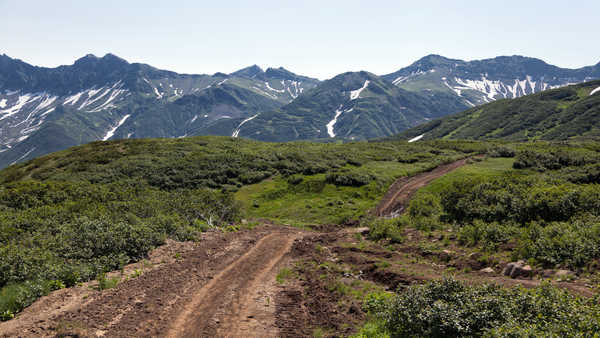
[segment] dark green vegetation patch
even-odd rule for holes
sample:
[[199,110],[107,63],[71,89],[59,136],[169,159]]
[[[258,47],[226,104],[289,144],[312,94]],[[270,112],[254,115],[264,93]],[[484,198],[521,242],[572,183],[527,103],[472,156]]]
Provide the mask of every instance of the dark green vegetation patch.
[[474,139],[481,140],[500,139],[520,141],[533,140],[565,140],[573,138],[597,138],[600,134],[600,94],[589,95],[592,91],[600,86],[600,81],[592,81],[581,84],[547,91],[510,100],[504,99],[441,118],[411,129],[401,134],[401,138],[409,139],[423,134],[425,139]]
[[586,299],[570,295],[567,291],[558,289],[547,284],[532,290],[517,288],[508,289],[493,285],[469,286],[452,279],[446,279],[421,286],[412,286],[390,298],[373,297],[365,303],[373,319],[356,337],[541,337],[594,337],[600,330],[600,306],[595,299]]

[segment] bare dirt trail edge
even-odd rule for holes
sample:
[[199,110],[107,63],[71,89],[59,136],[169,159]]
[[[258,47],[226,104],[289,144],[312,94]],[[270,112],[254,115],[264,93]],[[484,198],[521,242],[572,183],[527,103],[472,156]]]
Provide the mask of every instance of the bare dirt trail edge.
[[[268,292],[268,283],[275,283],[275,268],[290,250],[295,239],[300,237],[302,233],[275,232],[262,238],[250,250],[219,273],[207,284],[190,297],[192,299],[178,315],[166,336],[171,337],[203,337],[208,336],[231,337],[276,337],[278,332],[271,321],[274,320],[267,309],[260,309],[255,298],[260,298],[260,291]],[[266,308],[270,302],[268,294],[264,299]]]
[[391,218],[399,216],[404,210],[417,190],[427,185],[432,181],[442,176],[463,166],[467,163],[467,159],[462,159],[451,163],[439,166],[430,171],[419,174],[412,177],[403,177],[394,182],[382,200],[377,207],[375,212],[377,216]]

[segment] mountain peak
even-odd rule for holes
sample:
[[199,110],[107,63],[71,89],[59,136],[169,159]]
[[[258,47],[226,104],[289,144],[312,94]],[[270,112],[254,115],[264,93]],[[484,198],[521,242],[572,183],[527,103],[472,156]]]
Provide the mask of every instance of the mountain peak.
[[265,74],[269,77],[270,77],[287,80],[294,80],[298,78],[298,77],[299,76],[294,73],[289,71],[282,67],[278,67],[280,68],[268,68],[265,72]]
[[440,55],[434,54],[430,54],[420,59],[412,64],[411,67],[417,66],[423,70],[428,70],[436,67],[437,66],[447,66],[455,64],[464,62],[465,61],[455,59],[451,59]]
[[91,53],[86,55],[75,61],[75,65],[86,65],[102,63],[108,62],[109,63],[114,63],[129,64],[127,61],[111,53],[107,53],[101,58]]
[[125,59],[121,58],[116,55],[111,53],[108,53],[103,56],[105,57],[102,57],[102,60],[109,61],[116,61],[128,63]]
[[241,69],[230,74],[231,75],[243,77],[249,77],[251,78],[256,76],[256,75],[264,73],[264,72],[257,64]]

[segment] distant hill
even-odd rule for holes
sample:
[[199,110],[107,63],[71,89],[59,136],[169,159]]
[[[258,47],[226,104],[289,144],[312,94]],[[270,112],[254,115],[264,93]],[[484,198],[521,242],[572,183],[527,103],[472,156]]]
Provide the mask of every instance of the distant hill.
[[595,138],[600,137],[600,81],[593,81],[551,90],[515,99],[505,99],[470,109],[463,112],[438,119],[408,130],[397,136],[398,138],[409,139],[468,139],[482,140],[487,139],[522,140],[564,140],[572,138]]

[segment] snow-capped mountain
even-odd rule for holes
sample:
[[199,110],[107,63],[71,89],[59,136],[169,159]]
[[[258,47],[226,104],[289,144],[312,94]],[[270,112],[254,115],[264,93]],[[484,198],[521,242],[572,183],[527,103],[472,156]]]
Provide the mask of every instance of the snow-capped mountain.
[[564,69],[549,65],[540,60],[517,56],[467,62],[430,55],[394,73],[380,77],[368,72],[345,73],[325,81],[295,74],[283,68],[262,69],[255,65],[227,74],[200,75],[180,74],[137,63],[130,63],[112,54],[101,57],[88,55],[67,66],[52,68],[37,67],[4,55],[0,55],[0,167],[91,141],[151,137],[181,137],[199,135],[223,135],[273,141],[344,139],[348,140],[390,136],[429,120],[502,98],[513,98],[553,88],[600,78],[600,64],[578,69]]
[[4,55],[0,56],[0,167],[9,164],[75,145],[96,140],[106,140],[114,138],[151,137],[176,137],[201,134],[231,135],[239,123],[259,111],[272,110],[290,102],[303,92],[316,86],[318,80],[294,74],[282,68],[270,68],[264,71],[255,65],[230,74],[198,75],[179,74],[142,64],[132,64],[112,54],[108,54],[103,57],[88,55],[76,61],[73,65],[54,68],[36,67]]
[[444,91],[454,94],[458,100],[469,106],[479,105],[499,99],[508,98],[516,98],[546,90],[600,78],[600,64],[593,66],[576,69],[565,69],[550,65],[539,59],[517,56],[503,56],[490,59],[466,62],[466,61],[450,59],[437,55],[430,55],[423,58],[409,66],[391,74],[382,76],[387,80],[400,87],[408,90],[420,92],[431,91]]
[[374,74],[362,71],[345,73],[325,81],[292,102],[274,111],[260,113],[245,121],[236,131],[236,135],[267,141],[285,141],[319,139],[334,139],[359,140],[395,134],[417,124],[442,115],[438,97],[427,96],[406,91],[387,82]]

